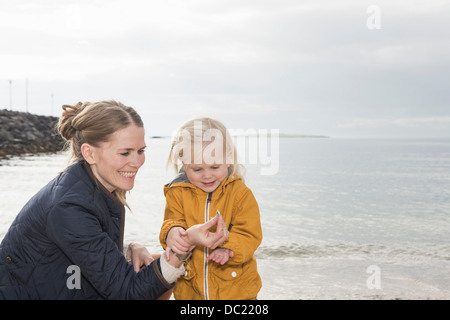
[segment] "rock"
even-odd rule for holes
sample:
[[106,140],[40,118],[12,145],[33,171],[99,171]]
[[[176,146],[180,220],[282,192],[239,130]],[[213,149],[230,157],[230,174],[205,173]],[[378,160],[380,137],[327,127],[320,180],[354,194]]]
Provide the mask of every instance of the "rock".
[[28,113],[4,110],[0,110],[0,158],[29,153],[54,152],[63,150],[64,146],[64,141],[57,131],[56,126],[58,119],[57,117],[35,115]]

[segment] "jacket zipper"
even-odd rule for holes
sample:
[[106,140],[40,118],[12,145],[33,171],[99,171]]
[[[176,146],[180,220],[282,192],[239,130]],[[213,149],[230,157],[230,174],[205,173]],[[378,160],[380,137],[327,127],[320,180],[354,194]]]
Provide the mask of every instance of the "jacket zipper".
[[[204,250],[204,292],[205,300],[209,300],[208,277],[208,262],[206,259],[208,256],[208,248],[205,247]],[[212,193],[210,192],[207,197],[205,205],[204,220],[205,223],[209,221],[209,208],[211,200]]]

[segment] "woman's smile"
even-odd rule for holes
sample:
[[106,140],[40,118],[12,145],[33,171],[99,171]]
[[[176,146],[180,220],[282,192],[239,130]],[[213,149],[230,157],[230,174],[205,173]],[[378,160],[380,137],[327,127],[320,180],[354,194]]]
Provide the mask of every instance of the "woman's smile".
[[137,171],[132,172],[130,171],[119,171],[119,174],[126,178],[132,178],[134,179],[135,175],[136,177]]

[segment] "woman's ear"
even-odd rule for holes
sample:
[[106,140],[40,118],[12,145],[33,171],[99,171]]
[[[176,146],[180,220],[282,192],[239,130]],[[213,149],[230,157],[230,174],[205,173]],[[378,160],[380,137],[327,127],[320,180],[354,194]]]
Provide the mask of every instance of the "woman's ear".
[[95,164],[95,158],[94,156],[95,152],[94,147],[86,143],[83,143],[81,147],[81,152],[83,156],[87,163],[91,165],[94,164]]

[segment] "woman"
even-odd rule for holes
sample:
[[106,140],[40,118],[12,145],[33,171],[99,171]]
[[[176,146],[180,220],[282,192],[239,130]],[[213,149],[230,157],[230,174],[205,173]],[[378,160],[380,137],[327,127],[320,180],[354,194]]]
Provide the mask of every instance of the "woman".
[[[30,199],[15,219],[0,246],[0,299],[156,299],[173,287],[176,280],[185,271],[179,254],[168,261],[164,256],[155,259],[140,245],[130,246],[127,254],[131,259],[132,264],[123,256],[123,237],[125,205],[125,193],[133,188],[135,176],[145,160],[145,144],[143,122],[134,109],[113,101],[103,101],[96,103],[79,103],[74,106],[63,105],[64,111],[58,123],[59,134],[66,140],[71,151],[71,164],[60,174]],[[207,223],[191,228],[183,233],[192,246],[199,245],[214,248],[227,239],[227,232],[222,219],[216,218]],[[214,226],[218,227],[216,233],[210,233],[209,229]],[[142,265],[147,266],[138,272]]]

